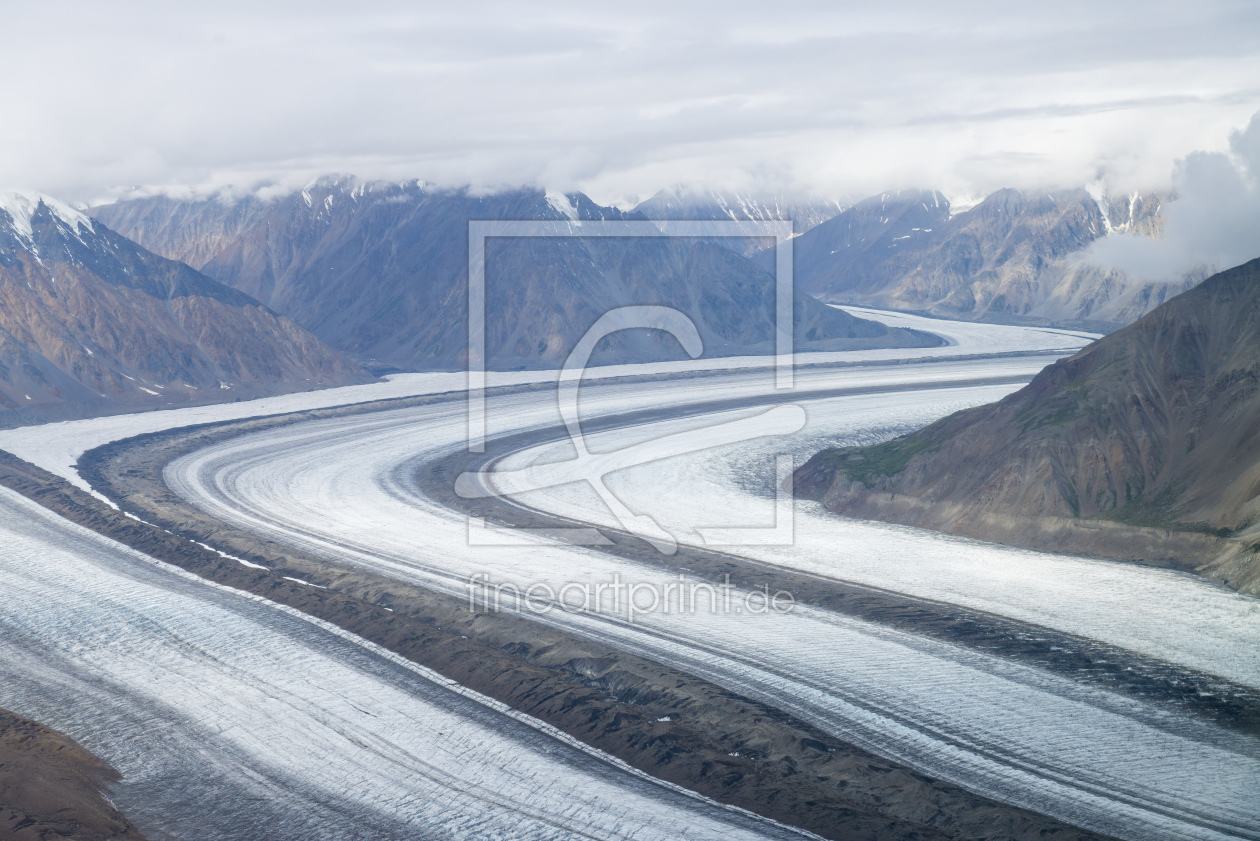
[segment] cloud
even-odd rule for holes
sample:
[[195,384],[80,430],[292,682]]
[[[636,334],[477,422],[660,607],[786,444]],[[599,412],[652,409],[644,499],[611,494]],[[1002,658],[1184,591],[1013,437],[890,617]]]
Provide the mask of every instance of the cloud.
[[1101,174],[1119,186],[1162,187],[1174,160],[1210,145],[1260,106],[1260,6],[1236,1],[1023,4],[974,0],[953,4],[913,0],[902,3],[765,2],[596,4],[587,2],[428,4],[388,0],[358,2],[70,3],[6,4],[4,73],[0,77],[6,131],[0,133],[0,186],[26,187],[84,202],[135,187],[206,193],[230,184],[302,183],[327,172],[483,187],[530,184],[562,190],[584,189],[603,201],[630,201],[676,182],[784,194],[851,195],[904,186],[932,186],[954,193],[1091,182]]
[[1141,281],[1178,281],[1188,273],[1204,268],[1222,270],[1260,256],[1260,112],[1256,113],[1244,129],[1231,133],[1228,152],[1193,152],[1175,164],[1171,180],[1176,199],[1163,205],[1164,227],[1161,239],[1132,236],[1112,236],[1097,241],[1082,256],[1082,260],[1105,268],[1118,269]]

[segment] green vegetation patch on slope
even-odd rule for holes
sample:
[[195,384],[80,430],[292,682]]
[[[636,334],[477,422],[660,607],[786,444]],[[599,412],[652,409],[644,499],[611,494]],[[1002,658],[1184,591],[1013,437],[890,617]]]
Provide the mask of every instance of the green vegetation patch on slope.
[[932,432],[934,426],[880,444],[868,446],[829,449],[817,454],[818,466],[832,472],[842,472],[854,481],[859,481],[869,488],[881,477],[892,477],[904,471],[911,459],[920,454],[934,452],[944,441]]
[[1203,534],[1220,538],[1232,537],[1251,525],[1250,520],[1235,528],[1216,527],[1206,522],[1189,522],[1178,520],[1175,513],[1176,502],[1179,496],[1179,489],[1169,487],[1150,497],[1145,496],[1140,493],[1124,505],[1098,512],[1085,519],[1110,521],[1138,527]]

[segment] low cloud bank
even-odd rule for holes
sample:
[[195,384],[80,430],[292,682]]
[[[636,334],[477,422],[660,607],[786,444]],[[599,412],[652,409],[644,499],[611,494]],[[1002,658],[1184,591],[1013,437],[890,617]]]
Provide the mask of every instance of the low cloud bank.
[[1175,282],[1205,269],[1224,270],[1260,256],[1260,113],[1255,114],[1245,129],[1231,133],[1230,152],[1195,152],[1177,162],[1172,176],[1175,198],[1162,208],[1165,225],[1161,239],[1136,236],[1113,236],[1100,239],[1081,255],[1082,261],[1105,268],[1119,270],[1138,280]]

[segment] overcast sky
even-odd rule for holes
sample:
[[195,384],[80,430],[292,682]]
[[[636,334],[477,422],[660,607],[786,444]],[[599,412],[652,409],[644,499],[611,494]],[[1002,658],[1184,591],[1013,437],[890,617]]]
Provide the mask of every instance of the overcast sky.
[[1167,186],[1177,160],[1196,150],[1229,153],[1231,136],[1260,108],[1260,5],[1253,2],[1004,2],[732,3],[379,3],[64,3],[0,1],[4,72],[0,77],[0,186],[38,190],[76,202],[99,200],[132,188],[200,191],[272,180],[294,185],[328,172],[486,188],[525,184],[587,191],[598,200],[625,204],[673,184],[839,198],[904,186],[936,187],[956,196],[1002,187],[1076,186],[1102,178],[1118,189]]

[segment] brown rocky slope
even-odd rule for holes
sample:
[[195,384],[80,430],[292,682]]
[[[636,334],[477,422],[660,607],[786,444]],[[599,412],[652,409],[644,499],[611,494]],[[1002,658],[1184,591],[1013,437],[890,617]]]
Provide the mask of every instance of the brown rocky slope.
[[957,413],[910,434],[876,446],[823,450],[796,473],[796,492],[842,515],[889,521],[1015,545],[1193,568],[1240,591],[1260,594],[1260,259],[1218,274],[1159,307],[1135,323],[1048,367],[1023,389],[994,404]]
[[99,759],[60,733],[0,708],[0,838],[4,841],[43,841],[47,839],[73,839],[77,841],[143,841],[141,834],[108,801],[102,792],[107,782],[117,777],[116,773]]
[[227,399],[371,380],[366,372],[292,322],[247,295],[224,286],[181,263],[159,257],[52,198],[20,195],[0,197],[0,422],[34,422],[68,416]]

